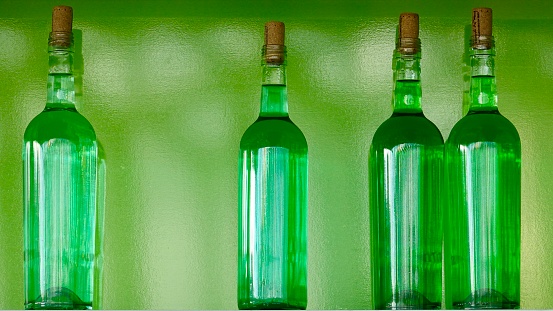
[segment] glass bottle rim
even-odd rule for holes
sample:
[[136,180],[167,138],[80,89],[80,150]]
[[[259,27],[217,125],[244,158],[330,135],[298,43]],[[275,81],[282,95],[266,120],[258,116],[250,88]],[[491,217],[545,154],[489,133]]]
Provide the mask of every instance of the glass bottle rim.
[[399,54],[406,55],[413,55],[421,52],[421,42],[420,38],[398,38],[396,41],[395,49]]
[[472,49],[479,50],[492,50],[495,46],[495,41],[493,36],[481,35],[479,36],[471,36],[470,41],[470,45]]
[[73,34],[72,32],[50,32],[49,37],[48,43],[50,47],[63,48],[68,48],[72,46],[74,41]]
[[262,64],[282,65],[286,65],[286,55],[287,53],[285,45],[270,44],[268,45],[263,45],[262,50]]

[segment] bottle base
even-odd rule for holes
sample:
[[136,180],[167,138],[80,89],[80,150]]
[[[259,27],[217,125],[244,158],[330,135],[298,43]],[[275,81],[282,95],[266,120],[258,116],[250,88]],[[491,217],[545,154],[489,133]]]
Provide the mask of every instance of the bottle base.
[[273,301],[251,301],[249,302],[240,302],[238,305],[238,309],[243,310],[305,310],[307,305],[303,305],[283,302]]
[[465,309],[469,310],[482,309],[519,309],[520,307],[519,302],[509,300],[508,298],[498,291],[493,289],[481,289],[474,292],[467,297],[464,301],[458,302],[453,302],[453,309]]
[[38,297],[35,301],[25,303],[25,310],[43,310],[47,309],[52,310],[92,310],[92,303],[87,303],[82,301],[72,290],[62,287],[58,287],[56,288],[50,288],[43,297],[42,295]]
[[395,297],[390,298],[383,306],[377,308],[377,309],[396,310],[435,310],[441,308],[441,302],[432,302],[424,296],[424,295],[417,291],[402,291]]
[[47,303],[39,302],[29,303],[25,304],[25,310],[92,310],[92,304],[83,304],[61,303],[57,303],[45,302]]

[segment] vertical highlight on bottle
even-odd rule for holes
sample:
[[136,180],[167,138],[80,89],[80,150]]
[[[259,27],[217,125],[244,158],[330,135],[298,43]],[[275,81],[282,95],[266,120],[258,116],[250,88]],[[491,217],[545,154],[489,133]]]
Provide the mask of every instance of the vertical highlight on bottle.
[[495,49],[492,33],[492,10],[488,8],[473,9],[470,49],[471,77],[470,82],[470,107],[467,115],[454,126],[445,145],[445,165],[448,203],[445,221],[444,247],[446,307],[460,309],[516,309],[520,307],[521,171],[521,143],[517,130],[510,121],[500,114],[497,105],[497,95],[494,65]]
[[284,42],[284,24],[280,22],[268,22],[265,26],[265,43],[262,50],[262,83],[260,113],[258,118],[244,133],[240,142],[238,196],[238,308],[243,309],[305,309],[307,305],[307,178],[308,150],[306,140],[301,130],[289,119],[286,82],[286,52]]
[[421,105],[422,97],[420,73],[421,46],[419,36],[419,16],[413,13],[404,13],[400,15],[397,40],[393,58],[394,86],[392,97],[393,112],[390,118],[380,125],[374,135],[369,152],[369,193],[371,240],[371,254],[373,305],[377,309],[437,309],[441,308],[442,286],[442,259],[441,192],[443,148],[443,139],[437,127],[424,116]]
[[44,110],[31,121],[25,131],[23,144],[24,234],[24,265],[25,309],[90,309],[101,306],[97,292],[101,286],[101,250],[104,198],[105,158],[99,154],[98,142],[93,127],[75,108],[75,86],[73,72],[73,47],[72,24],[73,11],[71,7],[58,6],[53,9],[52,30],[49,37],[49,70],[47,88],[47,102]]

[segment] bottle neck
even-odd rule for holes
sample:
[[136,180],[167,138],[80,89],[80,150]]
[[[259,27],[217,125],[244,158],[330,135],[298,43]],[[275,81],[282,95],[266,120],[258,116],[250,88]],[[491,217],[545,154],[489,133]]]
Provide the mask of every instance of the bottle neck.
[[75,109],[75,86],[73,72],[73,53],[72,34],[63,32],[65,33],[51,33],[49,44],[49,71],[47,85],[47,100],[46,109],[52,109],[56,108],[67,109]]
[[470,107],[469,112],[482,111],[497,111],[497,102],[496,83],[494,71],[494,62],[495,50],[492,45],[490,49],[477,49],[473,48],[470,55],[471,71],[470,96]]
[[394,113],[411,113],[416,114],[422,112],[421,103],[422,94],[420,80],[420,61],[421,57],[420,48],[414,54],[406,53],[402,53],[398,48],[394,53],[393,67],[394,71],[393,110],[394,108]]
[[[267,117],[283,117],[288,116],[288,104],[287,100],[285,51],[284,46],[264,46],[263,50],[262,71],[262,90],[260,116]],[[274,55],[278,52],[277,57]],[[280,49],[276,51],[276,53],[274,49]]]

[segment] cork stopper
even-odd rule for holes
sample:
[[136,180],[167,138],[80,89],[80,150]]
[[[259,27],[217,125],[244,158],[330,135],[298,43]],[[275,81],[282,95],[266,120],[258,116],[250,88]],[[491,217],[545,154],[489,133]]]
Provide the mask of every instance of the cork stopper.
[[399,20],[399,39],[407,38],[411,38],[415,39],[419,38],[419,18],[418,14],[414,13],[401,13]]
[[477,48],[484,48],[488,49],[492,47],[492,9],[488,8],[476,8],[472,10],[472,47]]
[[54,6],[52,14],[52,32],[72,32],[73,11],[72,7],[66,6]]
[[274,21],[270,21],[265,24],[265,45],[284,45],[285,26],[283,22]]
[[284,46],[285,30],[285,26],[283,22],[275,21],[270,21],[265,24],[264,56],[265,61],[268,63],[275,64],[279,65],[284,63],[285,45]]
[[402,54],[415,54],[420,51],[419,28],[419,18],[418,14],[414,13],[404,13],[400,14],[398,30],[398,39],[396,47],[398,51]]
[[492,9],[488,8],[473,8],[472,27],[472,33],[474,37],[483,36],[492,36]]

